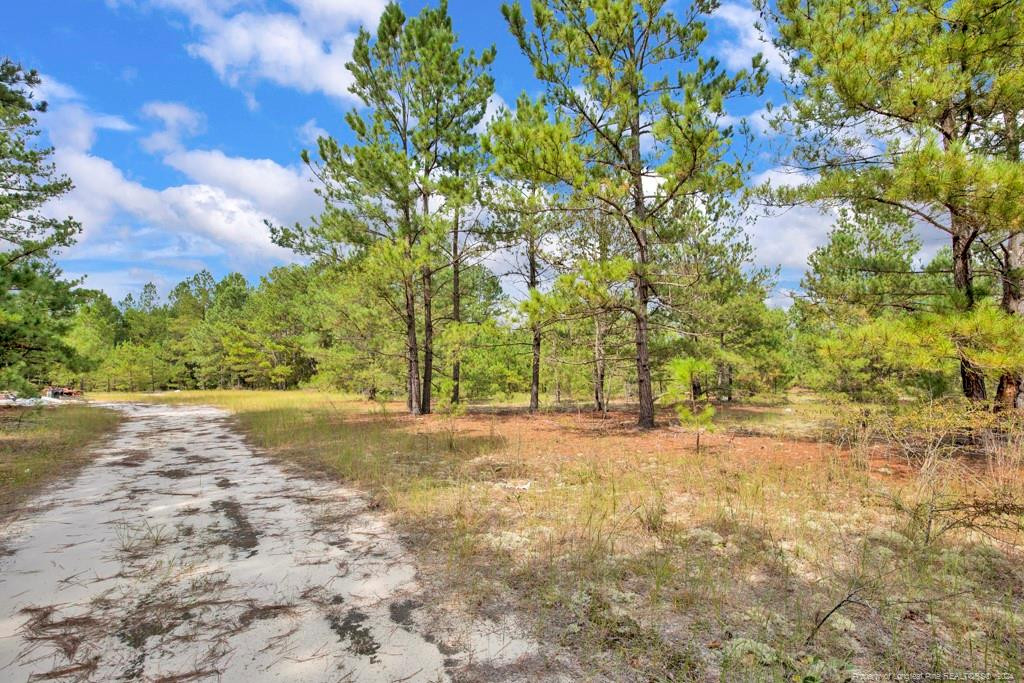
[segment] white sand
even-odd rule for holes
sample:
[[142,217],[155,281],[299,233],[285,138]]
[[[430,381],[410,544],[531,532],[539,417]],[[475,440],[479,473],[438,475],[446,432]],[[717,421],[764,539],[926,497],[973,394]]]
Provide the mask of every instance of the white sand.
[[0,531],[0,543],[10,555],[0,558],[0,681],[26,681],[38,677],[90,681],[134,680],[305,681],[439,681],[481,664],[508,671],[535,650],[535,644],[509,634],[507,627],[467,624],[468,639],[426,635],[415,568],[382,519],[354,491],[288,474],[273,462],[256,455],[232,429],[225,413],[210,407],[119,406],[129,418],[75,481],[51,488],[33,501],[34,509]]

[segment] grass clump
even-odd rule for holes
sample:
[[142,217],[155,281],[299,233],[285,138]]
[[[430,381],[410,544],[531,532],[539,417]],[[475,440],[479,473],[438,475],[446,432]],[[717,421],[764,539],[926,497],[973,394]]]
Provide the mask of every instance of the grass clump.
[[99,437],[113,430],[122,419],[116,411],[84,405],[67,405],[54,407],[21,407],[0,409],[0,511],[7,512],[16,503],[47,482],[75,471],[91,459],[88,446]]

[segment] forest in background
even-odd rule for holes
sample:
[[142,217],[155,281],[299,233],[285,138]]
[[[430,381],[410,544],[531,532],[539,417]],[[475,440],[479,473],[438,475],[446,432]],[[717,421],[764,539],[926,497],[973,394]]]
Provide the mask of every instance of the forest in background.
[[[759,98],[769,78],[760,55],[745,70],[730,70],[703,52],[704,18],[717,4],[698,0],[674,15],[663,1],[605,2],[535,1],[528,17],[517,3],[501,9],[544,90],[485,121],[486,105],[494,91],[492,47],[476,53],[462,47],[444,1],[408,18],[396,4],[388,5],[375,32],[360,32],[348,68],[362,106],[344,117],[354,142],[324,137],[302,158],[314,172],[324,211],[305,224],[268,227],[276,243],[297,252],[303,264],[276,268],[253,286],[237,273],[217,281],[205,270],[178,284],[163,300],[152,285],[117,302],[62,279],[51,258],[75,239],[79,225],[43,209],[72,186],[49,162],[50,150],[34,145],[37,75],[8,60],[2,69],[4,191],[0,203],[4,239],[2,373],[4,388],[29,392],[51,383],[107,390],[334,387],[381,400],[401,397],[414,415],[465,401],[527,396],[532,410],[546,397],[606,407],[611,400],[636,404],[640,426],[653,426],[658,402],[677,404],[683,421],[709,416],[705,403],[803,387],[860,401],[901,401],[957,397],[995,408],[1021,407],[1022,348],[1021,119],[1024,98],[1021,4],[970,0],[947,5],[918,1],[882,8],[871,1],[767,2],[759,8],[789,67],[786,104],[773,109],[770,123],[790,141],[779,157],[803,182],[753,187],[742,145],[750,126],[728,114],[730,100]],[[818,205],[834,223],[827,243],[815,251],[790,309],[768,308],[776,273],[755,267],[745,228],[758,209]],[[949,244],[934,255],[924,253],[920,236],[939,232]]]

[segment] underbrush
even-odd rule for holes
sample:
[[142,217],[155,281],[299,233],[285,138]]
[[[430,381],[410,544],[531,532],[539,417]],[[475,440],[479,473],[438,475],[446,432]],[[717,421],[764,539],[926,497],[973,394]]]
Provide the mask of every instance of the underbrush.
[[[838,414],[819,435],[839,442],[788,440],[782,420],[767,434],[727,428],[707,437],[698,454],[691,434],[676,427],[637,432],[630,416],[477,414],[409,418],[396,406],[375,406],[351,397],[298,392],[185,393],[149,399],[218,404],[233,409],[249,436],[267,452],[364,487],[386,509],[422,560],[464,606],[486,612],[515,607],[535,618],[537,636],[578,652],[595,676],[618,680],[816,681],[974,672],[1016,681],[1024,672],[1024,570],[1021,563],[1024,439],[1020,425],[955,421],[939,407],[865,416],[853,410]],[[795,412],[800,425],[817,407]]]
[[68,405],[56,407],[14,408],[0,408],[0,512],[6,511],[39,486],[59,476],[72,472],[90,460],[88,445],[102,435],[113,430],[120,421],[120,415],[114,411],[85,405]]

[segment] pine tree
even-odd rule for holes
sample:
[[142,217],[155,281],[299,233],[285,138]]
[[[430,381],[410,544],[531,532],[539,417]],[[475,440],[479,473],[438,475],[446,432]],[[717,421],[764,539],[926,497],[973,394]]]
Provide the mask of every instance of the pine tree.
[[761,92],[764,80],[760,57],[754,58],[751,70],[727,75],[715,60],[703,58],[698,52],[708,33],[700,17],[718,7],[714,0],[692,2],[680,17],[668,10],[669,0],[533,0],[531,29],[518,3],[501,8],[510,28],[546,89],[546,103],[553,111],[548,126],[498,130],[508,161],[570,188],[580,200],[599,203],[601,210],[619,221],[631,237],[631,300],[628,309],[634,321],[640,427],[655,426],[650,349],[650,316],[668,292],[657,282],[655,264],[660,246],[675,242],[688,227],[678,220],[683,206],[694,208],[739,190],[745,167],[730,156],[733,130],[725,124],[724,102],[731,97]]
[[37,146],[33,141],[38,135],[34,115],[46,111],[46,104],[33,99],[32,89],[41,83],[36,71],[27,71],[12,61],[5,59],[0,64],[0,246],[0,388],[30,392],[49,379],[48,372],[58,364],[74,364],[77,360],[72,350],[61,338],[70,325],[75,302],[72,284],[62,280],[60,271],[50,260],[54,250],[72,244],[81,226],[71,218],[51,218],[41,213],[42,205],[71,191],[71,181],[57,172],[50,160],[52,149]]
[[[325,201],[325,212],[309,226],[275,230],[275,239],[283,245],[362,272],[368,288],[403,320],[407,361],[407,407],[412,414],[430,413],[433,378],[435,273],[451,264],[443,258],[443,247],[454,209],[465,201],[452,179],[466,164],[462,152],[467,140],[455,134],[464,126],[471,128],[482,119],[494,83],[488,71],[494,57],[493,47],[478,55],[459,49],[444,0],[435,8],[427,8],[408,21],[396,2],[387,4],[375,36],[362,29],[356,39],[349,68],[354,80],[351,90],[369,110],[367,117],[353,110],[345,117],[356,143],[341,146],[331,137],[319,139],[319,162],[313,170],[323,184],[318,190]],[[449,207],[445,201],[458,194]]]
[[[817,178],[803,187],[777,192],[778,199],[844,205],[895,206],[917,222],[949,234],[956,306],[969,312],[980,300],[975,281],[974,251],[980,246],[1008,242],[1024,228],[1019,203],[1024,187],[1024,168],[1019,161],[1019,142],[1006,120],[1016,121],[1024,107],[1024,4],[999,0],[896,0],[781,0],[773,6],[760,3],[779,33],[778,43],[791,62],[790,96],[776,123],[795,137],[790,163]],[[961,359],[962,388],[966,397],[977,400],[986,398],[985,374],[965,357]]]

